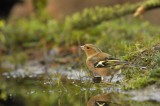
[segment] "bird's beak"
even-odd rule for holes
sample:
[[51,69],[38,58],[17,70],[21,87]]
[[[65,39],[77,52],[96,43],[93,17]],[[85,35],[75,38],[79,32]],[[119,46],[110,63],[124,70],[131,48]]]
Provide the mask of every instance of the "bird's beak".
[[81,49],[84,50],[84,46],[80,46]]

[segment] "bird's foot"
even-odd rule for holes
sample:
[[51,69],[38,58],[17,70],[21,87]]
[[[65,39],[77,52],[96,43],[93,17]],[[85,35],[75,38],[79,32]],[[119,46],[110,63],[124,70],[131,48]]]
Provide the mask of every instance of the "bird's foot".
[[103,81],[103,77],[101,76],[94,76],[92,79],[93,82],[95,83],[99,83]]

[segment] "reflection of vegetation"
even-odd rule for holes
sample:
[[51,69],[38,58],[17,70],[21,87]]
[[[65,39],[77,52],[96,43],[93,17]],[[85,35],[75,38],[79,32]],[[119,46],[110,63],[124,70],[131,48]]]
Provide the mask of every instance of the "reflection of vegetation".
[[[59,87],[56,83],[55,81],[50,83],[52,83],[52,85],[48,84],[43,84],[48,82],[44,79],[42,81],[41,77],[39,80],[38,78],[34,79],[35,78],[31,79],[31,78],[29,79],[13,79],[17,82],[14,82],[9,79],[8,80],[8,86],[6,87],[10,87],[13,89],[8,89],[6,94],[3,94],[6,92],[2,92],[0,97],[0,101],[2,100],[4,101],[10,98],[11,98],[11,100],[14,99],[12,105],[16,105],[16,102],[20,101],[23,102],[19,105],[31,106],[32,105],[44,106],[45,105],[49,106],[56,105],[63,105],[68,104],[72,105],[77,106],[77,105],[80,100],[78,99],[79,97],[84,95],[79,92],[81,88],[79,87],[73,86],[75,85],[70,86],[71,88],[68,89],[67,87],[61,87],[61,89],[59,89]],[[74,88],[74,92],[69,92],[72,87],[75,87]],[[6,86],[5,83],[2,82],[1,84]],[[74,93],[77,92],[77,94],[75,95],[71,94]],[[5,97],[7,96],[9,96],[9,98],[7,98]],[[16,96],[14,95],[15,93],[16,91]],[[69,85],[65,85],[67,86],[69,87]],[[84,105],[83,102],[82,105]],[[2,95],[7,95],[4,96]],[[21,101],[24,100],[26,101]],[[2,78],[1,79],[2,81]]]
[[[123,74],[125,74],[125,79],[120,83],[124,90],[142,88],[148,85],[153,84],[160,84],[159,80],[160,72],[159,64],[160,60],[160,52],[159,54],[160,48],[159,43],[160,39],[159,35],[160,33],[159,26],[154,26],[148,22],[138,18],[133,18],[129,16],[123,17],[124,18],[115,19],[118,16],[123,15],[121,12],[125,11],[125,6],[121,11],[120,6],[116,6],[113,8],[96,8],[95,11],[91,9],[84,11],[81,18],[79,13],[70,18],[65,20],[64,24],[60,23],[55,20],[44,17],[39,18],[35,16],[31,17],[28,19],[21,19],[14,21],[5,22],[4,20],[0,20],[0,63],[9,62],[16,65],[23,64],[30,59],[27,50],[31,50],[32,52],[36,52],[36,50],[46,50],[45,52],[53,47],[58,47],[60,46],[67,49],[72,45],[77,45],[83,43],[93,43],[99,46],[104,51],[106,51],[113,55],[118,57],[123,55],[123,59],[127,60],[135,65],[130,68],[123,70]],[[11,78],[6,78],[3,76],[0,77],[0,103],[6,103],[7,100],[17,99],[19,101],[24,102],[20,105],[33,105],[33,104],[42,106],[47,105],[47,106],[56,105],[63,105],[67,104],[71,106],[79,106],[80,103],[82,106],[86,105],[88,98],[102,92],[101,85],[97,86],[87,82],[83,83],[80,81],[76,83],[68,83],[66,80],[64,84],[64,82],[60,80],[46,80],[46,76],[41,75],[44,77],[28,78],[19,78],[15,79]],[[130,104],[134,106],[133,104],[137,105],[141,102],[130,101],[126,104]],[[0,73],[2,73],[8,69],[3,69],[0,64]],[[102,14],[97,16],[94,12],[100,12]],[[43,84],[49,81],[51,81],[49,85]],[[105,21],[109,19],[113,19],[113,15],[115,20]],[[90,86],[97,90],[90,90]],[[151,102],[145,102],[149,104],[155,104]],[[41,8],[41,3],[38,6],[37,8]],[[75,28],[86,28],[84,29],[77,29]],[[127,96],[122,96],[122,99],[126,97]],[[135,9],[140,5],[136,5]],[[116,8],[119,11],[115,11]],[[104,85],[103,87],[109,87]],[[102,18],[107,16],[107,18]],[[144,102],[142,105],[146,103]]]

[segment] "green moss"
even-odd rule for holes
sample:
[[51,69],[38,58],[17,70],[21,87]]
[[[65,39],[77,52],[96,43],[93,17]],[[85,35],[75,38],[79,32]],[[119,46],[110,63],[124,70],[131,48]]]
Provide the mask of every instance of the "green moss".
[[125,83],[128,83],[126,85],[127,87],[125,88],[129,89],[133,89],[142,88],[147,85],[149,81],[149,77],[147,76],[141,76],[133,78],[132,79]]

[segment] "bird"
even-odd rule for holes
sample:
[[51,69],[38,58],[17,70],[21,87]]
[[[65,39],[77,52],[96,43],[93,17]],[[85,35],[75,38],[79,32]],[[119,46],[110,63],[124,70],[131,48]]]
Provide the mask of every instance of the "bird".
[[93,72],[93,76],[100,76],[102,77],[107,76],[111,76],[110,83],[112,79],[113,78],[115,73],[117,72],[123,67],[127,64],[128,64],[128,62],[120,60],[121,59],[116,58],[109,54],[101,51],[98,47],[92,44],[85,44],[79,47],[85,52],[87,58],[86,59],[86,64],[89,69],[89,70]]

